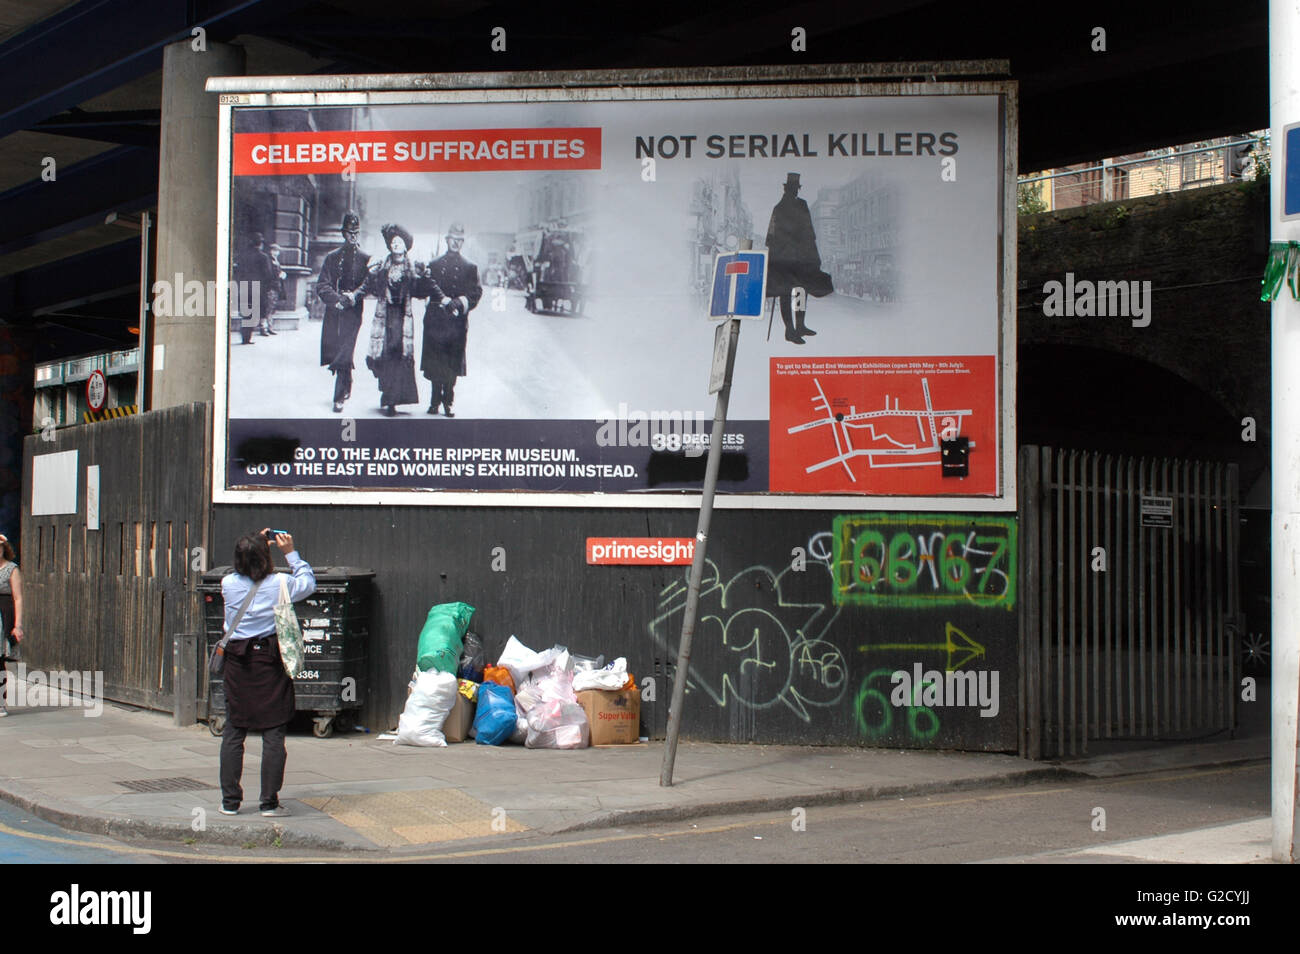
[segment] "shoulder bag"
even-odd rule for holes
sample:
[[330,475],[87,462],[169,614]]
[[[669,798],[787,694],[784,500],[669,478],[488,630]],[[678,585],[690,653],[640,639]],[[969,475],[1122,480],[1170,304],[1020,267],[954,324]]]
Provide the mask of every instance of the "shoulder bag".
[[208,668],[212,676],[221,676],[224,669],[225,657],[225,648],[230,638],[230,634],[236,630],[262,581],[256,581],[241,604],[233,623],[229,629],[225,631],[221,640],[214,646],[210,656]]
[[283,665],[290,679],[294,678],[303,667],[304,654],[304,641],[299,623],[287,586],[287,577],[280,573],[280,589],[279,600],[274,608],[276,634]]

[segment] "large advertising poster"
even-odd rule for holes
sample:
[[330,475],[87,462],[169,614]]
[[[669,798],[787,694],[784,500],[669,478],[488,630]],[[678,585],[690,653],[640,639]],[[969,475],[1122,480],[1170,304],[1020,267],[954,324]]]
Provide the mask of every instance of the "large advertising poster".
[[712,424],[714,399],[707,393],[714,328],[706,319],[715,257],[748,244],[769,253],[764,318],[744,323],[738,346],[718,490],[760,506],[779,499],[894,498],[1002,499],[1006,440],[1001,288],[1004,155],[1001,96],[990,94],[408,103],[235,107],[229,112],[227,245],[232,319],[220,345],[225,359],[222,490],[334,491],[353,499],[428,490],[499,505],[524,491],[581,503],[585,494],[632,503],[699,492]]

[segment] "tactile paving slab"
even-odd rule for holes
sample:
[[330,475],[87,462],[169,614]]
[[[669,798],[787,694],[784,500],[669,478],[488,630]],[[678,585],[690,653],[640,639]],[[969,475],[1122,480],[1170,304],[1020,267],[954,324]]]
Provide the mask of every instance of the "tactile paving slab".
[[326,814],[382,847],[397,847],[487,836],[495,833],[527,831],[527,826],[515,821],[502,809],[478,800],[456,789],[427,789],[423,790],[301,798],[302,802]]

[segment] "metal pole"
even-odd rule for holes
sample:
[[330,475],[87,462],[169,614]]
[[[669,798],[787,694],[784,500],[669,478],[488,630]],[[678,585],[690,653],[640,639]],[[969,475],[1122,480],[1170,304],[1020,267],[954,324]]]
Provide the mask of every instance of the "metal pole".
[[[1297,714],[1300,691],[1300,591],[1295,568],[1300,558],[1300,491],[1295,482],[1295,463],[1300,457],[1300,392],[1296,381],[1300,362],[1300,306],[1282,286],[1271,305],[1272,466],[1271,611],[1272,670],[1271,689],[1272,721],[1271,779],[1272,855],[1275,862],[1294,862],[1296,831]],[[1274,159],[1270,187],[1271,236],[1274,243],[1298,238],[1300,220],[1283,220],[1282,199],[1286,177],[1283,127],[1300,120],[1300,57],[1295,53],[1300,40],[1300,2],[1296,0],[1271,0],[1269,12],[1270,106],[1270,138]]]
[[152,291],[151,270],[152,220],[148,211],[141,213],[141,231],[140,294],[136,400],[137,414],[143,414],[148,410],[146,403],[149,392],[149,376],[152,368],[152,356],[149,352],[150,331],[149,324]]
[[669,713],[666,743],[660,779],[660,786],[671,787],[689,663],[705,560],[705,555],[722,449],[740,322],[729,318],[729,344],[723,385],[717,397],[691,571]]

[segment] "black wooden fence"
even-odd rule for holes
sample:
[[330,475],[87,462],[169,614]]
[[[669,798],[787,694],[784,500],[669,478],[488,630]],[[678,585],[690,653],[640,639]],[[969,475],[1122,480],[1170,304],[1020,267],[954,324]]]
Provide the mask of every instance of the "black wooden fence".
[[1027,446],[1019,454],[1022,567],[1023,754],[1033,758],[1084,754],[1095,740],[1168,739],[1207,734],[1235,727],[1236,635],[1239,621],[1237,471],[1233,464],[1128,457]]
[[[26,661],[32,668],[103,672],[106,698],[168,711],[172,708],[172,639],[175,634],[202,631],[196,586],[207,563],[210,527],[211,405],[193,404],[31,436],[25,439],[22,573],[25,591]],[[76,452],[76,512],[32,516],[33,457],[61,452]],[[87,467],[99,467],[99,530],[87,527]]]

